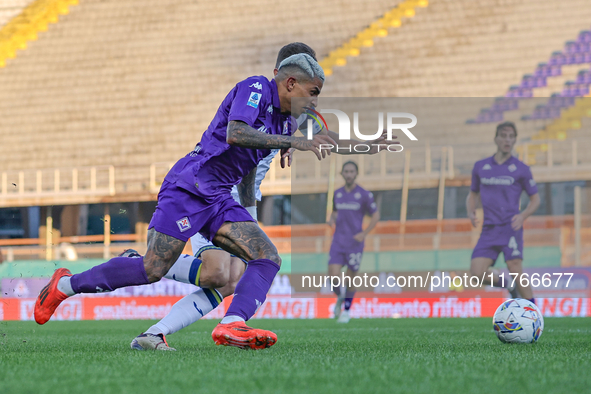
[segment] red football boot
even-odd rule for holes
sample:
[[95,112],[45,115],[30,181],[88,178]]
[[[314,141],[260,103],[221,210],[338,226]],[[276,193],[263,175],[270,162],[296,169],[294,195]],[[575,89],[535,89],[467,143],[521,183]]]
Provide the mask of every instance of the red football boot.
[[67,295],[57,289],[57,285],[60,278],[66,276],[72,276],[71,272],[65,268],[59,268],[54,273],[50,281],[41,291],[35,304],[34,313],[35,321],[41,325],[46,323],[51,317],[62,301],[69,297]]
[[270,347],[277,342],[277,335],[271,331],[259,329],[255,329],[247,326],[244,322],[232,322],[234,323],[222,324],[218,324],[212,333],[212,337],[216,345],[233,346],[245,349],[262,349]]

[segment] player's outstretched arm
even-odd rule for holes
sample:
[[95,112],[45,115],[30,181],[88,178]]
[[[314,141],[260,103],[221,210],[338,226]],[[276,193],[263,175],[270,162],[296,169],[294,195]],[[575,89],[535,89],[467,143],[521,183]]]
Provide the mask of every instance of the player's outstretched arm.
[[324,147],[328,146],[337,144],[330,136],[324,135],[315,135],[311,141],[303,137],[298,137],[268,134],[255,129],[243,122],[237,121],[230,121],[227,128],[226,140],[228,144],[253,149],[280,149],[293,147],[298,150],[305,151],[311,151],[316,154],[317,158],[320,160],[330,154],[330,150]]

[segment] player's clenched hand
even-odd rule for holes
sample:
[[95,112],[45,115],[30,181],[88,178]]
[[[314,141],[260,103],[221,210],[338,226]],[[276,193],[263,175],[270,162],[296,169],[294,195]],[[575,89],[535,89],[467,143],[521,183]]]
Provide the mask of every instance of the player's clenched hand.
[[516,215],[512,217],[511,226],[514,231],[516,231],[522,228],[524,220],[524,219],[523,215],[519,214]]
[[291,144],[292,148],[302,151],[313,151],[319,160],[326,157],[327,154],[330,155],[331,149],[337,145],[335,141],[328,135],[324,135],[316,134],[311,141],[304,137],[293,137]]
[[285,168],[285,159],[287,159],[287,167],[291,167],[293,155],[293,152],[295,152],[295,148],[283,148],[285,149],[281,149],[281,156],[280,160],[281,168]]
[[365,237],[365,233],[364,232],[360,232],[354,235],[354,239],[358,242],[360,242],[364,241]]

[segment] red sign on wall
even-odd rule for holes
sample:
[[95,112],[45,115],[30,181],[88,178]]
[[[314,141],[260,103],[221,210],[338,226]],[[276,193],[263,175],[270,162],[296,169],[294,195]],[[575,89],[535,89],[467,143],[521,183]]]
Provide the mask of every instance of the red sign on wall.
[[[496,309],[504,300],[503,298],[455,297],[426,298],[421,297],[405,298],[372,297],[365,293],[355,300],[351,308],[351,318],[381,318],[484,317],[492,317]],[[169,312],[173,304],[182,297],[176,296],[161,296],[157,297],[72,297],[62,303],[51,320],[116,320],[161,319]],[[253,318],[300,319],[333,318],[334,298],[293,298],[288,295],[269,296]],[[591,316],[591,303],[587,297],[564,297],[562,298],[537,298],[537,303],[545,317],[584,317]],[[35,299],[6,298],[0,300],[0,320],[17,320],[24,321],[33,320],[33,314]],[[209,319],[221,319],[229,305],[231,299],[225,299],[222,305],[205,317]]]

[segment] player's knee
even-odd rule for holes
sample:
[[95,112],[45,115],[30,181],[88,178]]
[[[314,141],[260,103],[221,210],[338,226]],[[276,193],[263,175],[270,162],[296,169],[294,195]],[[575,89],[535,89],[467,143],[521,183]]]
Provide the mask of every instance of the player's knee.
[[282,261],[280,256],[276,249],[275,249],[274,253],[269,253],[264,257],[262,258],[265,258],[274,262],[279,266],[281,266],[281,263]]
[[228,284],[230,277],[229,272],[215,269],[216,270],[206,275],[201,274],[200,283],[201,285],[206,286],[210,288],[220,288],[225,286]]
[[230,279],[230,255],[225,252],[216,251],[215,255],[210,255],[204,256],[200,274],[199,283],[203,286],[211,288],[220,288],[226,286]]
[[480,276],[485,272],[475,267],[470,267],[470,275],[473,276]]
[[280,266],[281,264],[281,259],[277,250],[275,246],[269,243],[258,249],[251,258],[250,260],[266,259],[270,260],[274,262]]
[[163,278],[164,276],[172,266],[174,262],[169,262],[159,258],[151,258],[148,256],[144,256],[144,266],[146,273],[148,279],[150,283],[156,282]]
[[507,266],[510,272],[521,272],[522,270],[522,260],[518,259],[514,260],[511,260],[507,261]]

